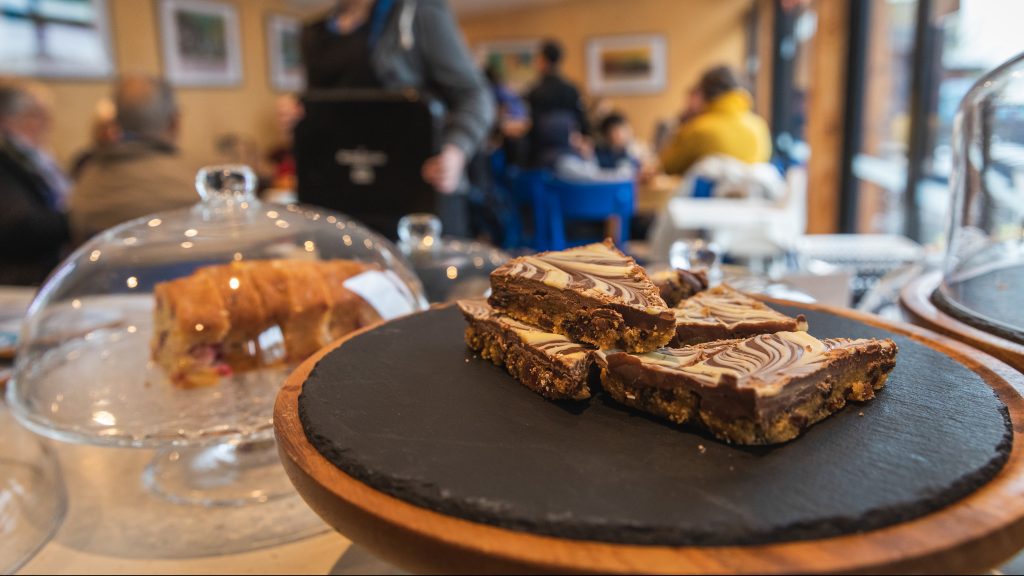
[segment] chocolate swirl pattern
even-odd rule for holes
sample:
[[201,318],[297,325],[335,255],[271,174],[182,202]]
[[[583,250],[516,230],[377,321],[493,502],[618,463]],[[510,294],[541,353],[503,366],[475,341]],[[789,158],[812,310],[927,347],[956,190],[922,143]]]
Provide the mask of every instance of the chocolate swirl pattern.
[[[667,348],[636,356],[643,364],[656,369],[671,371],[689,377],[703,386],[716,387],[725,382],[733,383],[737,388],[753,388],[762,396],[777,394],[788,380],[809,375],[822,368],[831,359],[833,350],[866,346],[875,342],[871,340],[830,339],[820,340],[804,332],[780,332],[775,334],[761,335],[743,340],[732,340],[675,349]],[[606,355],[619,352],[610,350]]]
[[562,335],[547,332],[496,312],[484,299],[459,300],[458,305],[464,314],[471,316],[479,320],[490,320],[498,323],[515,334],[522,342],[552,357],[562,357],[571,361],[579,360],[590,354],[592,350],[581,345]]
[[803,332],[781,332],[776,334],[758,336],[745,340],[734,346],[723,350],[701,363],[687,368],[689,374],[704,384],[714,386],[726,379],[732,379],[738,387],[756,387],[765,395],[777,393],[784,381],[783,377],[794,378],[809,375],[821,367],[827,360],[827,346],[821,341]]
[[629,305],[648,309],[665,307],[657,289],[645,275],[632,258],[627,257],[608,243],[596,243],[559,252],[551,252],[517,258],[495,272],[539,281],[554,288],[575,290],[587,295],[604,299],[614,299]]
[[677,323],[720,325],[730,329],[744,323],[769,322],[791,322],[795,330],[806,330],[806,323],[799,318],[795,320],[772,309],[760,302],[743,294],[724,284],[708,290],[701,292],[682,302],[673,310]]

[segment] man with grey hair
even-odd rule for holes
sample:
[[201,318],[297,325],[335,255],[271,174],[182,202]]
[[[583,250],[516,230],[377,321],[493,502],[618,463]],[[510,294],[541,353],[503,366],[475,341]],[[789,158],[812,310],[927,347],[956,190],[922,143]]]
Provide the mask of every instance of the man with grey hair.
[[70,214],[72,238],[81,243],[100,231],[125,221],[162,211],[189,206],[199,200],[193,185],[197,166],[184,160],[176,147],[179,130],[179,113],[174,91],[166,81],[148,76],[134,75],[122,77],[115,85],[112,97],[115,107],[120,139],[116,142],[100,148],[84,169],[72,195]]
[[50,92],[43,85],[25,80],[0,78],[0,284],[38,285],[57,263],[68,238],[68,227],[62,208],[67,189],[67,181],[44,149],[52,124]]

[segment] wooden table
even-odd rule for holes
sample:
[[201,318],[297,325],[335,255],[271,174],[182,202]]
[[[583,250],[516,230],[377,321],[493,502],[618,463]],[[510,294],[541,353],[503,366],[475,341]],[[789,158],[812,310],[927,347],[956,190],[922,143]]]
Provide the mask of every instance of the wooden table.
[[[301,573],[308,574],[402,574],[397,568],[375,558],[340,534],[330,531],[304,540],[262,549],[211,556],[182,556],[171,558],[157,550],[144,550],[116,545],[131,526],[114,526],[111,521],[121,511],[131,512],[152,503],[151,497],[141,487],[139,474],[152,455],[151,451],[80,446],[54,442],[54,450],[61,462],[68,490],[69,508],[66,519],[54,538],[20,570],[18,574],[143,573],[172,573],[215,574],[222,573],[267,574]],[[1006,573],[1024,573],[1024,555],[1020,555],[1001,569]]]
[[[164,559],[146,557],[144,551],[124,550],[120,552],[102,551],[101,542],[117,536],[109,530],[96,530],[97,520],[82,513],[81,500],[99,498],[105,502],[125,490],[136,495],[140,490],[136,474],[152,454],[147,451],[138,451],[64,445],[57,445],[57,452],[68,475],[70,504],[68,516],[54,539],[21,569],[17,574],[73,574],[96,573],[123,574],[162,574],[173,573],[208,574],[404,574],[400,570],[376,558],[341,535],[332,531],[303,541],[242,553],[190,558]],[[94,474],[102,467],[104,473],[122,477],[121,485],[111,485],[100,494],[84,489],[74,474],[75,469]],[[1008,574],[1024,574],[1024,555],[1020,555],[1001,569]]]
[[[84,446],[52,442],[64,473],[69,502],[67,516],[53,539],[17,573],[26,574],[121,573],[125,574],[162,573],[327,574],[345,568],[344,557],[351,543],[334,531],[326,530],[318,536],[278,546],[215,556],[190,556],[176,551],[172,544],[175,534],[167,534],[168,546],[155,544],[152,549],[140,549],[132,535],[138,528],[118,521],[150,506],[163,505],[143,489],[140,479],[142,470],[153,455],[153,451]],[[196,523],[216,522],[216,514],[231,514],[231,508],[218,509],[213,513],[195,507]]]

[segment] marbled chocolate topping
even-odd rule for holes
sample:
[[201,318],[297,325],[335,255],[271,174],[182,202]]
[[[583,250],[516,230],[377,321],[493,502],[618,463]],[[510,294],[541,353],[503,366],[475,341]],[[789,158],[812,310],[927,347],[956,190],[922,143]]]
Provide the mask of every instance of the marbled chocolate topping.
[[537,281],[554,288],[574,290],[586,295],[608,301],[614,301],[647,310],[667,308],[658,290],[635,261],[618,250],[609,241],[556,252],[549,252],[513,259],[493,272],[494,276],[509,275]]
[[572,361],[581,359],[592,353],[592,350],[562,335],[546,332],[542,330],[501,314],[496,311],[488,304],[486,299],[475,299],[459,300],[457,303],[464,315],[482,321],[493,321],[512,331],[523,342],[549,356],[561,358]]
[[767,322],[791,323],[796,330],[807,330],[806,322],[801,315],[793,319],[770,308],[762,303],[739,292],[727,285],[723,284],[709,290],[701,292],[682,302],[673,310],[677,324],[694,324],[721,325],[731,329],[742,323]]
[[[790,380],[807,376],[824,367],[838,355],[835,351],[859,349],[874,351],[880,348],[895,350],[895,345],[891,340],[847,339],[817,339],[804,332],[781,332],[772,334],[761,335],[742,340],[732,340],[675,349],[667,348],[645,354],[629,355],[644,365],[655,370],[683,376],[704,387],[713,388],[728,384],[738,389],[749,389],[761,397],[777,395]],[[599,358],[604,365],[617,364],[611,360],[613,355],[626,354],[618,350],[603,352]]]

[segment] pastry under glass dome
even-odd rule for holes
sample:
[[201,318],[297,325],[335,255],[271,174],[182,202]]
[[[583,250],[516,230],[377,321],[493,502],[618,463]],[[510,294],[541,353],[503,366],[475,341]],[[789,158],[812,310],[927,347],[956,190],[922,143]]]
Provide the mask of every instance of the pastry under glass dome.
[[[30,429],[55,439],[90,444],[161,449],[143,478],[155,492],[173,501],[210,505],[238,505],[294,494],[277,460],[273,442],[272,413],[275,397],[291,367],[302,358],[270,352],[286,350],[286,327],[277,322],[262,327],[259,336],[246,344],[251,355],[245,369],[225,372],[209,385],[188,388],[174,382],[151,350],[164,336],[154,337],[154,290],[168,294],[179,288],[169,282],[188,277],[200,270],[220,270],[218,290],[243,290],[256,276],[240,276],[231,272],[261,261],[279,261],[271,266],[300,269],[307,263],[360,262],[362,271],[344,280],[344,288],[376,313],[360,315],[362,324],[426,308],[426,301],[419,280],[390,242],[342,214],[312,208],[263,203],[254,196],[255,176],[247,166],[217,166],[200,170],[195,183],[202,200],[190,208],[161,213],[122,224],[96,236],[68,257],[43,285],[26,316],[7,397],[13,414]],[[292,278],[288,293],[293,311],[302,307],[293,302],[309,282]],[[209,304],[195,294],[181,297],[192,305]]]
[[942,281],[932,298],[936,306],[960,320],[997,336],[1024,343],[1024,308],[1021,304],[1021,288],[1024,284],[1024,54],[1020,54],[981,78],[964,97],[954,122],[953,137],[954,170],[951,185],[953,193]]

